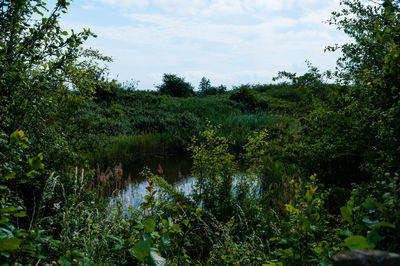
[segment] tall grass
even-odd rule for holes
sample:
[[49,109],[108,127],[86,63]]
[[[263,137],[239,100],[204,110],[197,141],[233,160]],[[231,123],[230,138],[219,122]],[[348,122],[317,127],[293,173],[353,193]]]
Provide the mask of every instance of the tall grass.
[[92,153],[94,153],[93,160],[103,166],[108,165],[112,165],[120,162],[127,163],[137,160],[157,155],[162,155],[175,152],[181,148],[177,137],[164,133],[150,133],[152,134],[132,135],[127,136],[123,135],[114,137],[110,137],[104,144],[100,146]]
[[261,114],[242,114],[234,115],[236,114],[231,114],[227,116],[218,116],[211,120],[211,123],[216,125],[219,124],[221,125],[221,133],[232,141],[235,142],[235,146],[240,147],[244,145],[247,141],[247,137],[249,133],[257,129],[262,129],[275,122],[275,118],[266,114],[259,113]]

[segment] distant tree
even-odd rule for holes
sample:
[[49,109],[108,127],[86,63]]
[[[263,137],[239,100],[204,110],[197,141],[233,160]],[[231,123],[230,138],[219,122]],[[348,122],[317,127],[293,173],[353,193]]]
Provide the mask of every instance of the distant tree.
[[210,80],[205,78],[206,77],[202,77],[202,78],[199,85],[199,92],[202,94],[207,94],[208,91],[212,88],[211,85]]
[[161,94],[164,94],[169,95],[175,97],[186,97],[190,96],[194,94],[194,90],[192,85],[184,80],[185,79],[177,76],[178,75],[172,74],[164,74],[163,79],[163,84],[156,86]]
[[222,85],[221,85],[217,87],[211,86],[210,80],[203,77],[200,82],[199,87],[199,93],[202,95],[211,95],[222,94],[226,93],[227,89],[226,86]]
[[243,103],[250,106],[255,106],[257,102],[257,98],[254,90],[252,90],[251,86],[247,84],[248,85],[242,85],[234,90],[230,96],[229,100],[235,101],[239,103]]
[[217,87],[216,86],[216,90],[218,94],[223,94],[227,92],[227,87],[225,85],[221,85]]

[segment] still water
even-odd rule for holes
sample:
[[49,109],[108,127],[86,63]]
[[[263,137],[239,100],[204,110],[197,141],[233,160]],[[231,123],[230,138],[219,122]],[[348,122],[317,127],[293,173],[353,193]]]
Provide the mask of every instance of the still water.
[[143,196],[147,194],[146,188],[148,185],[146,178],[141,175],[141,173],[146,166],[151,170],[151,172],[161,176],[169,183],[175,186],[186,194],[191,192],[194,179],[190,176],[192,164],[192,159],[186,155],[178,155],[180,154],[167,157],[157,157],[127,165],[123,165],[123,176],[121,181],[110,187],[105,191],[107,195],[111,197],[113,202],[116,200],[122,201],[125,206],[131,206],[136,209],[143,201]]

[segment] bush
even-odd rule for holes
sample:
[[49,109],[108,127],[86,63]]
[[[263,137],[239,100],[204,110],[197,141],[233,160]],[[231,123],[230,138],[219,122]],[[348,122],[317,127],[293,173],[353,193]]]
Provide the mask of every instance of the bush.
[[192,85],[184,80],[185,79],[177,76],[178,75],[170,74],[164,74],[163,79],[163,84],[157,86],[157,89],[158,87],[160,93],[163,94],[169,95],[175,97],[186,97],[191,96],[195,93],[194,92]]
[[268,104],[267,102],[263,100],[258,98],[254,89],[252,89],[250,85],[243,85],[232,91],[234,92],[230,95],[229,99],[236,102],[244,104],[247,108],[254,109],[258,108],[261,109],[266,109],[268,108]]

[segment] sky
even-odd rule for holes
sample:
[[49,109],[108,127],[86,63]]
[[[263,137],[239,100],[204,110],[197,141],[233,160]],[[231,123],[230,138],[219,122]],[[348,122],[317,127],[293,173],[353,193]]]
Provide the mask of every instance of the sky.
[[96,49],[113,58],[113,62],[108,64],[110,71],[110,77],[121,82],[132,80],[138,81],[138,89],[151,90],[157,85],[162,83],[163,73],[174,74],[183,77],[196,88],[203,76],[210,79],[212,85],[224,84],[229,88],[247,83],[256,84],[270,83],[280,70],[302,74],[307,70],[306,59],[322,70],[334,69],[339,53],[324,52],[324,48],[329,45],[342,44],[350,41],[345,34],[324,22],[331,17],[330,12],[340,9],[339,0],[74,0],[71,5],[67,14],[62,16],[61,25],[66,29],[82,30],[89,27],[99,37],[89,40],[85,45]]

